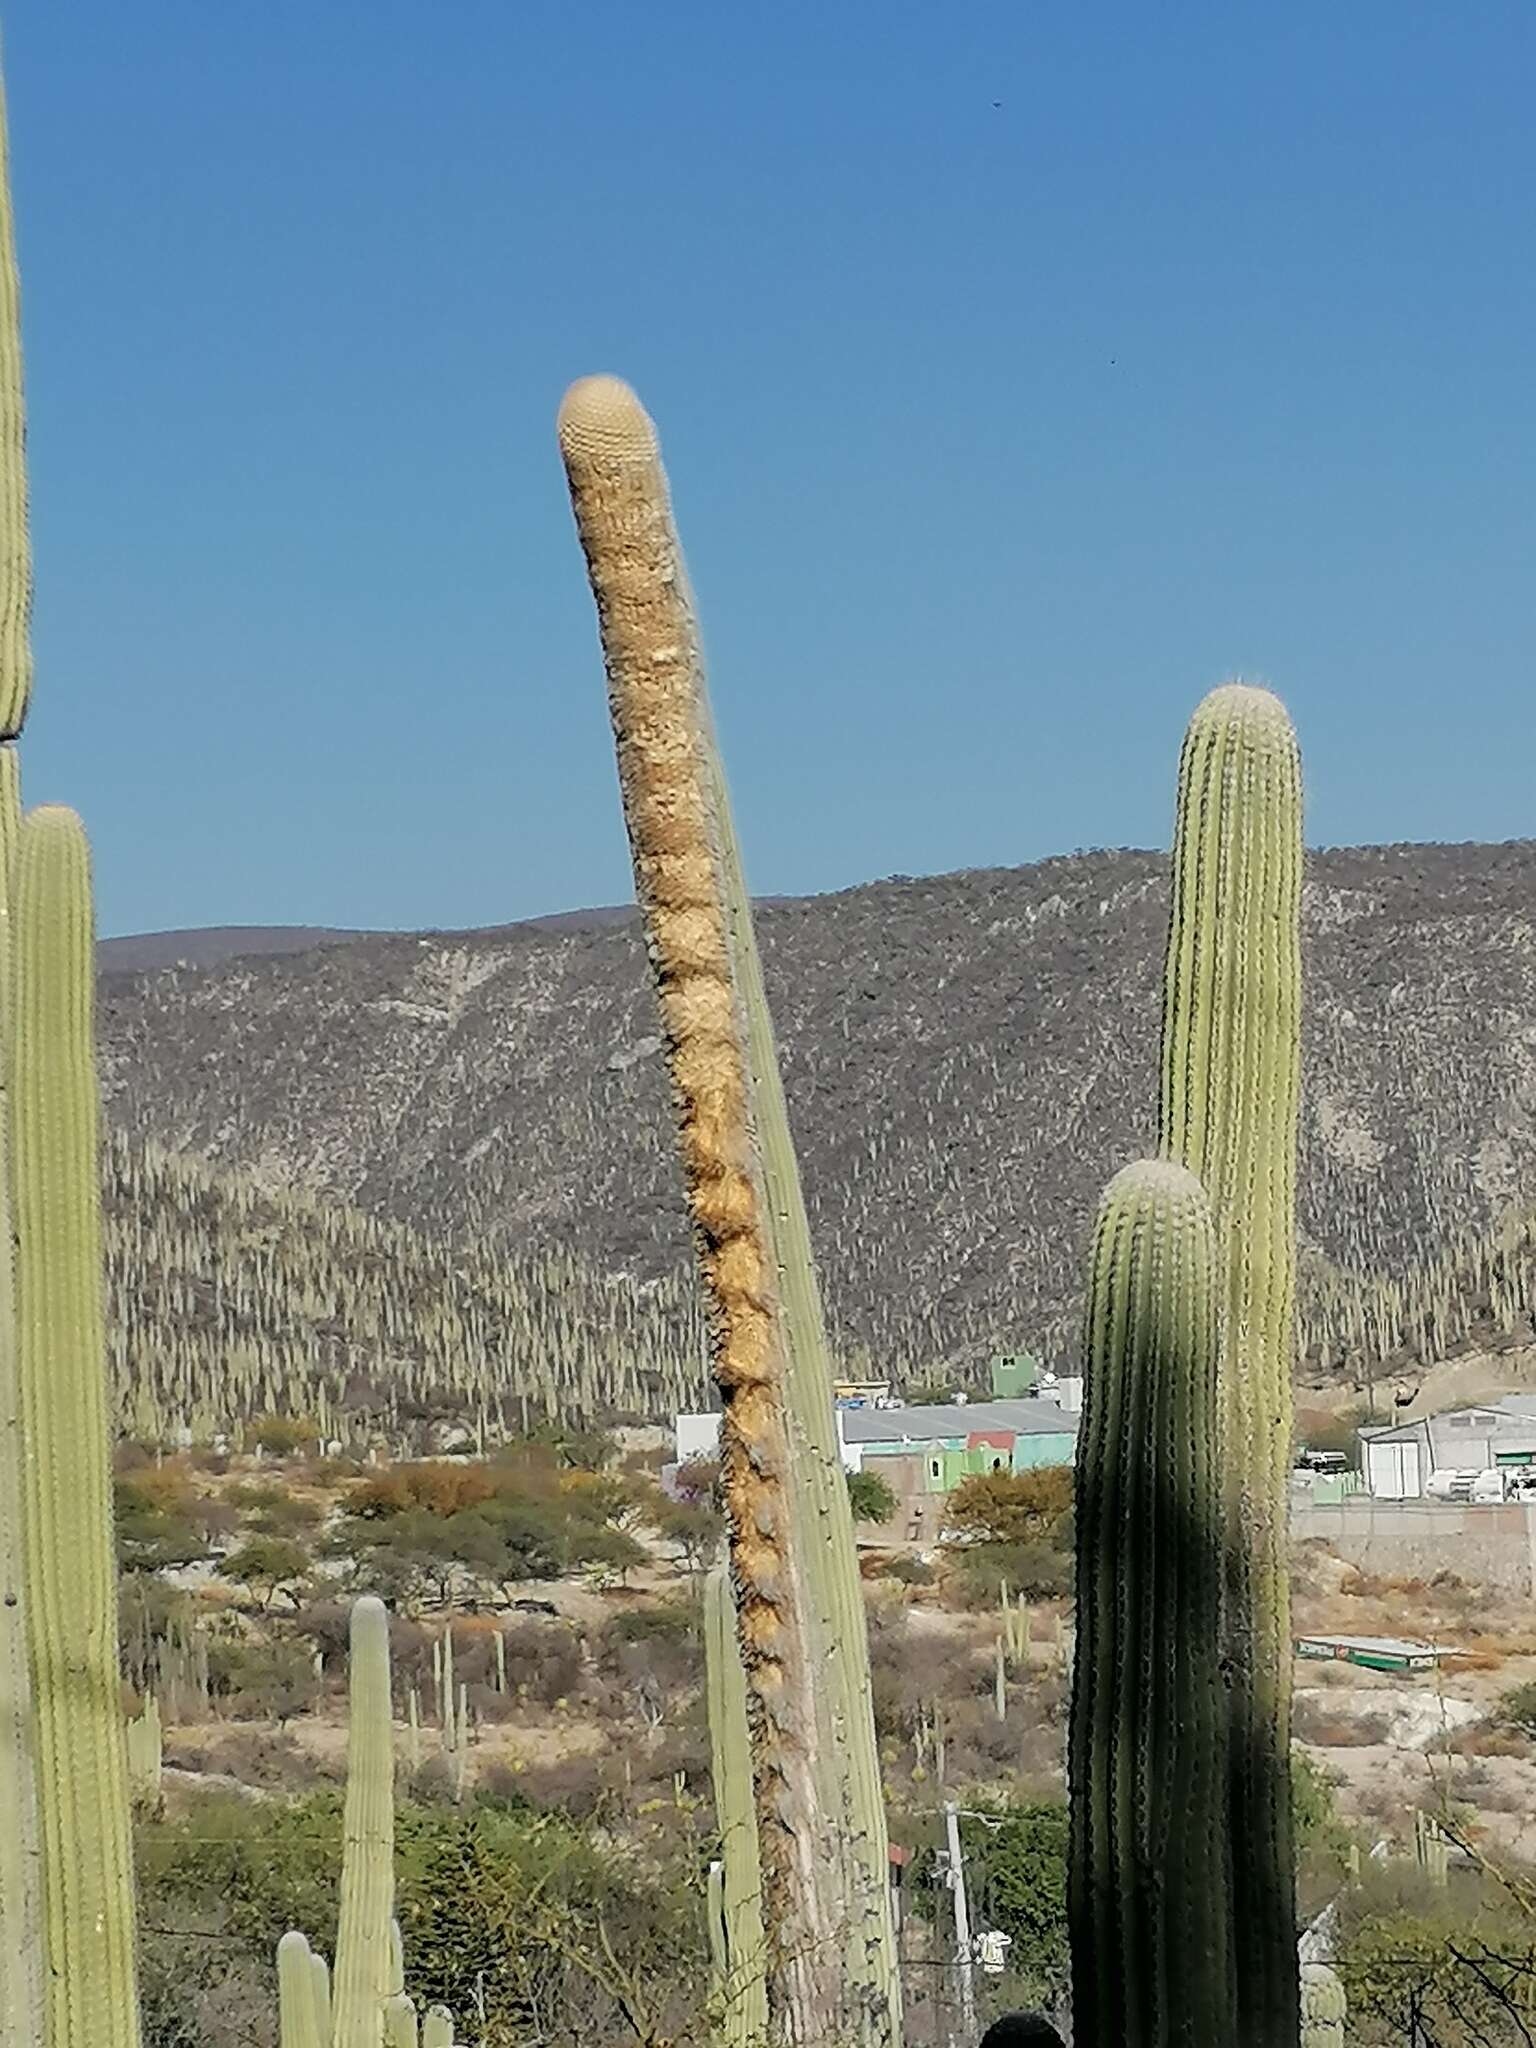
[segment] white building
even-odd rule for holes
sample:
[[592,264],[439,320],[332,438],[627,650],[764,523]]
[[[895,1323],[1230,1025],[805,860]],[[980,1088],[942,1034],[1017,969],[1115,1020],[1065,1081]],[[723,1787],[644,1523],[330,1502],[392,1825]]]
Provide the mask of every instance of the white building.
[[1464,1494],[1476,1475],[1500,1470],[1521,1486],[1536,1475],[1536,1396],[1521,1395],[1478,1407],[1448,1412],[1390,1426],[1361,1429],[1362,1465],[1368,1493],[1382,1500],[1410,1500],[1438,1494],[1451,1498],[1452,1474]]

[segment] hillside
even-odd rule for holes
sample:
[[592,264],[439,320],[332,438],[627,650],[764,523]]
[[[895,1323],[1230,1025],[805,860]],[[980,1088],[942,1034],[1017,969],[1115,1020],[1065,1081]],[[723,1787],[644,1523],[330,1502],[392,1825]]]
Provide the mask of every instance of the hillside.
[[644,1283],[608,1273],[560,1248],[523,1248],[495,1255],[464,1241],[452,1246],[299,1189],[273,1189],[238,1169],[218,1169],[113,1135],[105,1159],[105,1228],[110,1355],[126,1432],[145,1441],[162,1441],[183,1427],[203,1441],[243,1420],[275,1415],[314,1418],[319,1435],[356,1438],[365,1430],[392,1446],[422,1447],[485,1424],[494,1435],[549,1419],[580,1426],[610,1413],[658,1416],[697,1401],[704,1349],[690,1287],[674,1279]]
[[[1150,853],[1097,851],[1022,868],[880,882],[836,895],[763,906],[761,937],[834,1329],[845,1352],[914,1373],[1003,1343],[1071,1347],[1082,1244],[1097,1191],[1115,1166],[1153,1143],[1165,860]],[[473,1240],[499,1255],[554,1249],[637,1279],[679,1273],[687,1248],[654,1013],[636,921],[608,916],[465,934],[365,936],[311,951],[104,977],[101,1023],[108,1112],[121,1133],[246,1170],[260,1187],[314,1190],[425,1234]],[[1309,1341],[1348,1352],[1360,1294],[1331,1270],[1393,1282],[1467,1235],[1482,1235],[1536,1180],[1536,842],[1352,849],[1313,855],[1306,892],[1307,1022],[1300,1217],[1315,1314]]]

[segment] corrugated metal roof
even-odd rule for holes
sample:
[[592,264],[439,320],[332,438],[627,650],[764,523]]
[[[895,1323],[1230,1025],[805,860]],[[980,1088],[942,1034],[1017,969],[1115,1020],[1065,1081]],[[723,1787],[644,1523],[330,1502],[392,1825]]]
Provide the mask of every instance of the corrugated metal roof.
[[1393,1426],[1362,1428],[1358,1433],[1363,1440],[1380,1443],[1421,1440],[1427,1429],[1431,1447],[1438,1458],[1441,1448],[1453,1449],[1457,1442],[1480,1439],[1512,1445],[1536,1441],[1536,1403],[1515,1411],[1507,1402],[1498,1407],[1471,1411],[1450,1411]]
[[844,1441],[851,1443],[900,1442],[926,1443],[945,1438],[965,1438],[977,1431],[1010,1430],[1017,1435],[1076,1434],[1079,1418],[1051,1402],[1029,1398],[963,1404],[890,1408],[841,1408],[840,1418]]

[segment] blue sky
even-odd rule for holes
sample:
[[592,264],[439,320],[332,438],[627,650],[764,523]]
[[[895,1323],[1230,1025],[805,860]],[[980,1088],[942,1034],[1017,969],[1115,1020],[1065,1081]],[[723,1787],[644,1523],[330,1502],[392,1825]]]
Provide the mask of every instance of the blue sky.
[[552,437],[565,383],[598,368],[629,376],[659,421],[711,656],[712,687],[755,887],[798,892],[1104,845],[1165,843],[1180,730],[1192,702],[1229,672],[1261,675],[1289,700],[1303,736],[1314,842],[1532,834],[1536,133],[1530,119],[1536,12],[1523,4],[1055,5],[663,0],[263,0],[12,0],[4,6],[31,404],[38,687],[24,754],[29,795],[75,801],[93,830],[105,931],[209,922],[475,925],[629,894],[593,622]]

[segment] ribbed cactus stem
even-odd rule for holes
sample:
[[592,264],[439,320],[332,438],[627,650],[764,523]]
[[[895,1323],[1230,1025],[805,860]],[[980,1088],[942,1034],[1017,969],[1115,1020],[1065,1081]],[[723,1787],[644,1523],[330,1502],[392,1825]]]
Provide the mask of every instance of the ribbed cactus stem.
[[[0,2038],[21,2042],[42,2040],[45,2010],[41,1854],[22,1547],[22,1474],[11,1246],[12,1234],[5,1094],[8,1078],[0,1088],[0,1817]],[[20,320],[20,292],[11,197],[7,111],[0,84],[0,743],[0,1075],[4,1070],[11,1022],[5,995],[14,855],[20,819],[19,766],[14,741],[24,722],[32,676],[29,629],[32,589]]]
[[1318,1961],[1302,1964],[1300,1986],[1301,2016],[1301,2048],[1344,2048],[1347,1999],[1343,1984],[1338,1975],[1329,1965]]
[[785,1382],[792,1448],[790,1494],[798,1544],[804,1555],[821,1645],[819,1698],[827,1735],[819,1760],[823,1811],[836,1817],[833,1842],[843,1861],[850,2023],[869,2048],[898,2048],[902,2023],[901,1985],[890,1896],[888,1831],[875,1728],[863,1586],[833,1404],[833,1367],[771,1014],[724,774],[710,726],[708,700],[700,698],[720,838],[732,975],[746,1027],[747,1060],[772,1266],[779,1276],[787,1354]]
[[[779,1260],[764,1157],[789,1147],[761,1122],[778,1078],[763,1062],[772,1039],[759,989],[747,986],[743,968],[756,959],[706,703],[697,629],[653,426],[629,388],[613,378],[589,378],[571,388],[561,409],[560,438],[578,527],[599,616],[625,812],[678,1107],[684,1173],[711,1318],[713,1371],[722,1401],[722,1485],[749,1702],[774,2034],[804,2047],[848,2038],[843,1968],[851,1928],[835,1814],[828,1805],[813,1547],[824,1538],[796,1517],[795,1456],[815,1452],[811,1440],[792,1441],[788,1366],[797,1344],[813,1335],[796,1314],[807,1298],[807,1277]],[[830,1378],[821,1395],[830,1417]]]
[[1169,944],[1165,970],[1160,1151],[1194,1171],[1210,1195],[1222,1265],[1225,1333],[1221,1375],[1227,1457],[1226,1635],[1233,1718],[1230,1800],[1234,1840],[1244,1843],[1233,1869],[1233,1920],[1240,1953],[1239,2035],[1250,2048],[1294,2048],[1299,2022],[1289,1750],[1291,1661],[1287,1542],[1295,1274],[1295,1192],[1300,1053],[1300,901],[1303,850],[1300,760],[1294,729],[1282,703],[1265,690],[1234,682],[1209,693],[1190,721],[1180,764]]
[[1222,1585],[1221,1439],[1217,1381],[1220,1311],[1215,1240],[1209,1205],[1196,1179],[1175,1163],[1158,1161],[1125,1168],[1106,1189],[1095,1228],[1085,1323],[1085,1400],[1077,1453],[1077,1640],[1070,1737],[1071,1851],[1069,1881],[1075,2039],[1132,2048],[1209,2048],[1235,2040],[1233,1962],[1228,1916],[1227,1729],[1220,1632]]
[[[9,1061],[0,1051],[0,1816],[0,2038],[6,2040],[41,2040],[43,2031],[44,1993],[42,1894],[34,1723],[26,1615],[27,1598],[23,1542],[23,1465],[11,1226]],[[8,1043],[11,1026],[9,999],[14,861],[20,825],[19,762],[14,744],[0,743],[0,1049]],[[9,237],[8,187],[0,183],[6,245]],[[0,385],[0,457],[4,454],[4,387]],[[0,534],[0,578],[7,559]],[[0,276],[4,269],[4,250],[0,247]]]
[[314,1991],[313,1956],[308,1940],[300,1931],[290,1931],[281,1938],[277,1948],[280,2048],[331,2048],[328,2036],[321,2036]]
[[343,1852],[334,1993],[334,2048],[379,2048],[383,2004],[396,1988],[393,1919],[394,1882],[393,1757],[388,1618],[382,1602],[370,1596],[356,1600],[351,1613],[348,1768],[343,1827]]
[[401,1991],[387,1999],[384,2006],[383,2035],[384,2048],[418,2048],[418,2020],[414,2002]]
[[47,2048],[138,2048],[134,1906],[125,1731],[120,1702],[109,1414],[103,1305],[97,1089],[93,1024],[95,961],[89,851],[78,817],[60,807],[34,811],[21,828],[16,866],[11,1078],[18,1355],[24,1451],[24,1540],[27,1626],[35,1701],[47,1967]]
[[331,2048],[333,2015],[330,1967],[325,1957],[318,1952],[312,1951],[310,1961],[315,2018],[321,2048]]
[[27,712],[32,682],[30,635],[32,580],[26,459],[26,427],[20,319],[20,289],[9,168],[8,114],[3,90],[0,86],[0,740],[14,740],[21,732]]
[[718,1907],[711,1891],[709,1923],[712,1941],[718,1936],[717,1999],[721,2038],[728,2048],[745,2048],[766,2038],[767,2010],[757,1827],[753,1800],[746,1683],[738,1645],[734,1608],[725,1567],[716,1567],[705,1579],[706,1683],[716,1817],[722,1845]]

